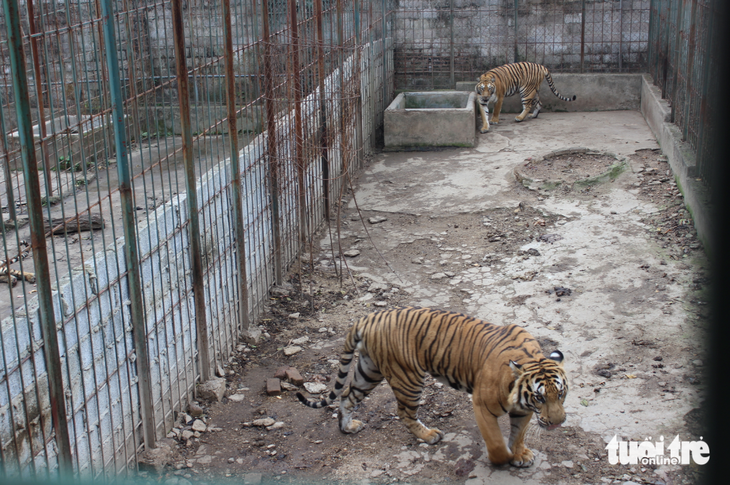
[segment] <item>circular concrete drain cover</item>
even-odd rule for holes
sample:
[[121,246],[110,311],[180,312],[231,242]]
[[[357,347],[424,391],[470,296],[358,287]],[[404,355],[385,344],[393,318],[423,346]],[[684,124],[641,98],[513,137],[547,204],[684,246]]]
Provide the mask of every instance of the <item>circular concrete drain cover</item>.
[[625,159],[612,154],[598,152],[583,148],[572,148],[553,152],[535,160],[530,160],[514,169],[515,178],[526,187],[533,190],[550,190],[562,186],[572,187],[598,184],[614,179],[628,167]]

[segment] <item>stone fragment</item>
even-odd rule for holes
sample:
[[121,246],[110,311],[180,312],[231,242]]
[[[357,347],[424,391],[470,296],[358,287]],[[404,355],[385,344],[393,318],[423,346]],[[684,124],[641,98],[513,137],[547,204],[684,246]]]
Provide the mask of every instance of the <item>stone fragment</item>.
[[194,436],[194,434],[192,431],[188,430],[183,430],[181,434],[182,439],[184,440],[188,440]]
[[188,407],[188,411],[191,417],[199,417],[203,415],[204,411],[198,404],[191,402]]
[[271,378],[267,380],[266,389],[267,395],[273,396],[277,396],[281,394],[282,390],[281,389],[280,380],[277,378]]
[[295,385],[285,381],[281,381],[281,386],[283,390],[288,391],[295,391],[299,388]]
[[302,336],[304,337],[297,338],[292,340],[292,344],[297,345],[301,345],[306,343],[310,340],[308,336]]
[[282,379],[282,380],[286,378],[286,374],[287,370],[291,367],[287,366],[283,366],[278,368],[274,375],[275,378]]
[[160,442],[156,448],[145,450],[140,456],[138,462],[140,471],[145,471],[159,474],[163,473],[166,466],[172,464],[173,453],[170,445],[168,441],[165,440]]
[[371,217],[367,220],[371,224],[376,224],[381,223],[387,221],[387,218],[385,217],[380,216],[374,216],[376,217]]
[[253,420],[252,423],[253,426],[264,427],[266,427],[274,425],[276,421],[272,418],[266,417],[268,418],[264,418]]
[[290,314],[288,316],[289,319],[299,319],[301,314],[298,312]]
[[222,378],[213,378],[198,386],[198,394],[201,399],[220,402],[224,395],[226,388],[226,380]]
[[296,346],[288,346],[283,349],[284,355],[286,356],[290,356],[302,351],[302,347]]
[[350,249],[352,250],[345,251],[343,254],[344,256],[352,258],[355,257],[359,256],[361,253],[359,250],[355,249]]
[[433,280],[439,280],[444,279],[449,277],[444,273],[442,273],[438,272],[440,273],[435,273],[430,276],[430,279]]
[[233,394],[228,396],[228,399],[233,402],[242,402],[245,398],[244,394],[236,393],[238,394]]
[[197,463],[207,465],[211,463],[213,458],[211,455],[206,455],[202,457],[197,459]]
[[194,431],[201,432],[205,432],[207,429],[207,427],[203,421],[199,419],[197,419],[193,422],[192,426],[192,430]]
[[308,382],[303,384],[305,389],[310,393],[313,394],[319,394],[326,391],[328,388],[325,384],[313,382]]
[[283,428],[285,424],[284,422],[278,421],[280,422],[276,422],[272,425],[265,428],[268,430],[271,430]]

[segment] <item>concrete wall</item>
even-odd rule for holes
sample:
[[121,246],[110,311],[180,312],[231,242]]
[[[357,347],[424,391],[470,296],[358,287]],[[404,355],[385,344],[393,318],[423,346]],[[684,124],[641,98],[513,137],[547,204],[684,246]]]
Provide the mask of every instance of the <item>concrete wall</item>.
[[641,111],[648,124],[658,141],[662,151],[667,157],[678,185],[683,193],[685,205],[691,212],[698,235],[709,255],[721,249],[711,245],[714,240],[713,235],[712,221],[710,215],[710,197],[708,189],[697,179],[698,175],[695,152],[687,142],[682,141],[682,133],[675,123],[670,122],[671,109],[667,101],[661,98],[661,93],[658,87],[653,84],[653,80],[649,74],[643,74],[641,81]]
[[[641,105],[641,74],[613,74],[599,73],[591,74],[551,73],[555,86],[559,93],[567,97],[576,96],[576,100],[568,102],[559,99],[551,91],[546,81],[542,82],[539,92],[544,111],[582,112],[589,111],[622,110],[628,109],[639,110]],[[503,113],[518,113],[523,111],[519,94],[518,94],[511,97],[505,98],[502,109]],[[457,90],[468,91],[474,91],[476,81],[460,82],[456,84]]]

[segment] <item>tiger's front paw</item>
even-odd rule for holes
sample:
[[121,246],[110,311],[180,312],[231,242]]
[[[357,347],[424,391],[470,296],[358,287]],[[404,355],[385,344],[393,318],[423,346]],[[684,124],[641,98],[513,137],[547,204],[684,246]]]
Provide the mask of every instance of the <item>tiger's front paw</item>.
[[511,465],[517,467],[528,467],[532,465],[535,458],[534,453],[530,450],[526,448],[519,454],[514,454],[513,458],[510,462]]
[[426,443],[431,444],[435,444],[443,438],[444,434],[442,431],[436,428],[431,428],[421,437]]
[[487,133],[489,131],[489,127],[485,128],[483,127],[480,129],[480,133]]

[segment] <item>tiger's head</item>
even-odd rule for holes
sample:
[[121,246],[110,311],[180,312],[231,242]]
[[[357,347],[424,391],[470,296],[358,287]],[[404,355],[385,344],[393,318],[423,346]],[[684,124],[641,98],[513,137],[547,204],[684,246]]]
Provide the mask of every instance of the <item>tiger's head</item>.
[[483,97],[485,101],[489,99],[496,94],[496,77],[492,75],[483,74],[480,78],[479,83],[475,86],[475,90],[478,95]]
[[556,350],[550,354],[549,358],[538,361],[528,362],[521,365],[511,360],[509,364],[516,378],[510,394],[510,402],[516,407],[534,412],[541,427],[551,430],[561,425],[567,419],[563,405],[568,391],[567,378],[563,366],[563,354]]

